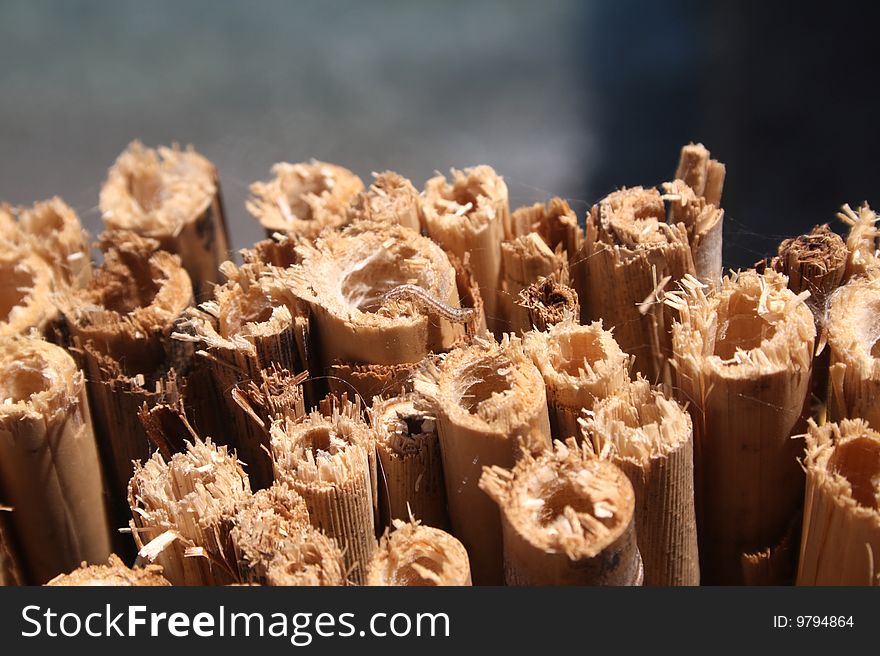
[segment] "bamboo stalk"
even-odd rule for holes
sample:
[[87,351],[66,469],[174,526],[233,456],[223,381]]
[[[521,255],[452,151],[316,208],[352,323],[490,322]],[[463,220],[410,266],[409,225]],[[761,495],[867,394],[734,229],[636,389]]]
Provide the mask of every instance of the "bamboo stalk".
[[849,231],[846,241],[848,255],[844,279],[848,280],[878,265],[878,237],[880,233],[876,225],[878,218],[876,213],[872,210],[866,201],[856,211],[852,210],[848,204],[844,204],[836,217],[849,226]]
[[700,579],[694,497],[693,432],[690,416],[675,401],[667,399],[659,388],[652,388],[646,380],[639,378],[620,388],[611,396],[598,402],[586,419],[580,419],[584,434],[596,454],[613,462],[625,473],[633,485],[635,496],[635,518],[637,542],[644,564],[644,584],[654,586],[698,586]]
[[366,584],[372,586],[471,586],[471,576],[467,552],[461,542],[439,528],[422,525],[415,519],[408,522],[395,519],[392,532],[386,531],[370,564]]
[[127,567],[119,557],[114,554],[109,557],[106,564],[88,566],[84,564],[79,568],[67,574],[62,574],[54,578],[45,585],[50,586],[96,586],[119,587],[168,586],[172,585],[162,575],[162,567],[155,565],[131,568]]
[[342,167],[315,160],[292,164],[284,162],[275,164],[271,170],[273,178],[266,182],[255,182],[250,187],[251,198],[247,201],[247,209],[259,222],[270,238],[276,232],[311,240],[315,238],[326,228],[339,228],[347,222],[347,213],[350,203],[364,188],[363,183],[354,173]]
[[490,166],[480,166],[459,171],[453,168],[451,182],[441,175],[426,181],[422,202],[422,214],[428,235],[457,258],[464,260],[466,254],[470,256],[474,274],[482,296],[488,329],[498,337],[507,326],[507,317],[503,316],[503,309],[501,244],[505,239],[513,237],[506,185]]
[[29,249],[48,263],[55,274],[55,285],[84,286],[91,276],[91,263],[88,236],[75,212],[57,196],[49,200],[38,202],[27,208],[11,208],[0,204],[0,229],[7,240]]
[[195,438],[189,445],[186,452],[174,454],[167,462],[158,451],[145,464],[137,463],[129,485],[128,498],[132,515],[130,526],[141,559],[161,565],[165,577],[174,585],[221,585],[238,582],[237,562],[230,535],[238,504],[251,495],[248,477],[235,458],[225,447],[217,447],[209,438],[204,441]]
[[286,418],[274,421],[271,428],[271,441],[276,480],[286,483],[303,497],[308,508],[311,524],[339,542],[343,550],[347,577],[358,586],[364,583],[368,564],[376,548],[376,513],[377,507],[375,434],[362,418],[360,405],[343,401],[321,411],[314,411],[296,423]]
[[4,373],[0,388],[0,504],[12,508],[8,522],[30,583],[39,584],[86,561],[92,563],[104,562],[111,552],[108,520],[103,498],[102,476],[86,396],[83,377],[70,356],[61,348],[33,338],[1,338],[0,343],[0,368]]
[[215,403],[225,411],[230,420],[223,433],[223,440],[236,446],[239,456],[248,466],[249,476],[255,489],[267,488],[273,481],[272,464],[269,452],[268,426],[260,426],[232,394],[237,386],[252,381],[261,381],[263,371],[274,364],[296,375],[307,374],[309,367],[309,342],[308,307],[288,292],[280,281],[282,269],[254,261],[237,268],[231,261],[220,266],[228,282],[214,288],[214,299],[200,305],[200,310],[190,310],[187,320],[173,337],[184,342],[191,342],[203,347],[198,352],[214,380]]
[[763,277],[752,270],[724,278],[719,288],[706,294],[705,287],[691,277],[683,282],[682,291],[668,294],[666,302],[680,315],[672,330],[679,400],[688,404],[694,424],[698,531],[702,581],[712,584],[733,584],[744,581],[742,557],[779,545],[803,497],[803,473],[796,460],[804,448],[802,441],[791,437],[801,430],[809,383],[815,332],[812,313],[804,302],[807,292],[797,296],[787,288],[787,277],[769,270]]
[[830,356],[829,370],[830,388],[828,407],[830,421],[839,421],[845,418],[863,418],[872,428],[880,429],[880,408],[877,403],[880,387],[880,349],[877,345],[877,313],[880,308],[880,270],[872,269],[848,282],[831,296],[826,330]]
[[[674,220],[683,222],[688,230],[696,277],[706,284],[718,285],[722,271],[722,238],[723,212],[720,205],[726,169],[725,165],[711,158],[710,153],[703,145],[692,143],[682,147],[678,166],[675,175],[675,182],[664,185],[667,199],[673,201],[671,208]],[[687,187],[680,185],[676,181],[683,181]]]
[[441,453],[435,418],[423,408],[417,395],[407,394],[402,396],[376,400],[369,412],[377,441],[377,449],[390,510],[389,520],[413,518],[420,520],[423,525],[443,529],[449,526]]
[[614,337],[622,349],[635,357],[634,368],[652,382],[668,382],[670,375],[667,362],[671,354],[669,331],[673,319],[657,299],[664,289],[668,289],[685,276],[695,272],[686,226],[682,223],[668,223],[663,199],[657,190],[635,187],[614,192],[594,206],[587,217],[586,238],[581,257],[584,262],[582,273],[585,277],[578,288],[581,300],[582,323],[602,319],[607,328],[614,330]]
[[820,427],[811,421],[806,439],[806,456],[804,461],[807,479],[803,529],[797,585],[880,585],[880,565],[877,558],[880,553],[880,434],[861,419],[845,420],[838,424],[830,423]]
[[632,486],[623,472],[609,461],[598,459],[572,439],[536,457],[525,455],[511,470],[496,466],[484,467],[480,487],[500,506],[504,539],[504,571],[506,584],[521,586],[550,585],[641,585],[643,573],[634,526],[635,497]]
[[55,286],[54,273],[49,264],[30,249],[23,246],[12,245],[0,251],[0,323],[0,337],[8,337],[27,334],[34,330],[41,335],[48,334],[58,313],[52,302],[52,293]]
[[335,361],[390,365],[418,362],[430,353],[447,350],[465,333],[462,324],[427,305],[412,302],[417,299],[388,299],[384,295],[402,285],[414,285],[454,313],[460,306],[455,270],[443,250],[429,239],[401,226],[361,222],[348,227],[339,233],[329,234],[302,248],[302,264],[285,272],[293,290],[311,306],[325,368]]
[[72,350],[85,374],[96,435],[108,486],[111,513],[116,523],[125,524],[129,513],[125,500],[134,460],[146,460],[152,453],[151,443],[137,416],[142,404],[175,403],[180,395],[176,370],[185,373],[190,355],[169,337],[175,322],[192,301],[191,281],[177,256],[156,249],[158,242],[129,233],[104,233],[100,244],[105,253],[103,264],[94,271],[88,285],[79,289],[69,288],[57,294],[55,299],[64,320]]
[[437,420],[452,533],[463,543],[468,551],[474,582],[479,585],[503,583],[501,523],[497,506],[477,487],[483,465],[511,467],[524,450],[537,452],[550,446],[550,428],[543,379],[540,372],[524,353],[519,339],[505,337],[500,344],[480,340],[471,346],[454,350],[438,365],[428,362],[424,370],[418,373],[414,383],[416,391],[430,400],[432,411]]
[[419,194],[410,180],[392,171],[386,171],[380,174],[373,173],[374,180],[369,189],[355,197],[348,211],[348,223],[364,219],[380,223],[399,224],[417,232],[421,232],[421,224]]
[[568,264],[564,253],[560,252],[554,253],[537,233],[533,232],[504,242],[501,246],[502,268],[503,311],[508,320],[509,331],[520,333],[528,331],[531,327],[528,310],[517,304],[521,293],[539,278],[567,276]]
[[183,151],[177,144],[153,150],[134,140],[119,156],[110,170],[100,193],[100,207],[105,224],[111,230],[129,230],[143,236],[157,240],[162,249],[178,255],[191,280],[196,300],[203,298],[210,292],[210,284],[219,280],[218,267],[228,256],[230,247],[217,171],[213,164],[189,146]]
[[544,277],[537,280],[528,287],[520,292],[517,303],[521,307],[525,309],[528,315],[528,325],[538,331],[546,331],[550,326],[564,321],[566,317],[571,317],[577,320],[580,316],[580,308],[577,292],[572,288],[555,280],[551,277]]
[[591,410],[598,401],[608,396],[628,383],[631,358],[620,349],[610,331],[604,330],[601,321],[586,325],[579,325],[572,316],[550,327],[546,332],[529,332],[524,338],[525,349],[542,374],[545,384],[552,438],[562,440],[571,437],[579,437],[578,418],[582,416],[584,410]]
[[240,503],[231,535],[243,582],[261,585],[290,586],[343,585],[345,572],[342,552],[334,541],[309,525],[308,511],[303,498],[284,482],[260,491]]

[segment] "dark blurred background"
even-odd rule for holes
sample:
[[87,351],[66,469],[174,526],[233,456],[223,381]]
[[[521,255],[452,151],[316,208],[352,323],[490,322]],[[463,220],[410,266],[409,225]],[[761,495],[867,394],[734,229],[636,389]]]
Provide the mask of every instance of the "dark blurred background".
[[564,195],[582,215],[596,199],[621,185],[654,184],[672,177],[681,144],[700,140],[729,167],[724,199],[726,265],[745,266],[774,249],[780,239],[833,219],[840,204],[873,201],[879,205],[876,50],[877,9],[873,3],[795,3],[596,1],[407,3],[403,2],[310,2],[193,0],[188,2],[0,2],[0,199],[17,205],[58,194],[76,208],[92,233],[99,229],[98,192],[107,167],[133,137],[149,144],[192,143],[219,166],[235,248],[252,244],[262,233],[243,210],[249,182],[268,177],[271,163],[316,157],[348,166],[367,180],[371,171],[396,169],[420,186],[434,171],[488,162],[506,177],[514,206]]

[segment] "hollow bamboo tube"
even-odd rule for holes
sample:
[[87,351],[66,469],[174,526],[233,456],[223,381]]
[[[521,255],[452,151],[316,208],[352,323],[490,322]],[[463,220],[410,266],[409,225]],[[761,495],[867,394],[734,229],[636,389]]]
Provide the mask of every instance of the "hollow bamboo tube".
[[599,459],[572,439],[536,457],[527,454],[510,470],[498,466],[484,467],[480,486],[500,507],[504,539],[504,571],[506,584],[520,586],[555,585],[641,585],[643,575],[634,526],[635,495],[631,484],[623,472],[611,462]]
[[260,491],[240,502],[231,534],[242,582],[261,585],[294,586],[343,585],[345,571],[342,553],[334,540],[326,536],[311,526],[305,501],[285,482]]
[[287,418],[274,421],[271,428],[271,442],[276,480],[287,484],[302,496],[306,503],[312,525],[336,540],[344,551],[347,578],[357,585],[364,584],[368,564],[376,548],[376,515],[377,507],[375,434],[362,418],[360,406],[343,400],[322,412],[314,411],[296,423]]
[[238,503],[251,495],[248,477],[233,455],[224,447],[217,447],[209,438],[204,441],[195,438],[184,453],[176,453],[167,462],[158,451],[145,464],[137,463],[129,485],[128,498],[132,515],[130,526],[141,559],[161,565],[165,577],[174,585],[221,585],[238,582],[237,563],[229,533],[232,527]]
[[401,285],[414,285],[422,289],[427,296],[448,307],[452,314],[460,308],[455,269],[442,249],[430,240],[403,226],[361,222],[350,226],[341,232],[323,236],[312,245],[302,246],[302,264],[285,271],[291,288],[311,306],[325,368],[335,361],[389,365],[418,362],[430,353],[448,350],[464,333],[463,324],[413,299],[385,299],[383,295]]
[[386,171],[380,174],[373,173],[374,181],[368,189],[355,197],[348,211],[348,222],[364,219],[387,224],[399,224],[420,233],[421,227],[419,193],[408,179],[392,171]]
[[830,387],[828,408],[830,421],[839,421],[845,418],[862,418],[874,429],[880,430],[880,372],[880,348],[877,341],[878,331],[878,313],[880,309],[880,271],[873,269],[851,280],[831,296],[826,331],[830,357],[829,373]]
[[546,203],[539,203],[514,210],[511,215],[511,238],[536,232],[553,252],[561,251],[566,254],[569,264],[573,261],[574,256],[579,250],[583,241],[583,232],[579,226],[576,214],[565,200],[558,197],[553,197]]
[[527,287],[540,278],[563,275],[567,276],[568,268],[567,258],[561,251],[554,253],[537,233],[532,232],[501,244],[502,262],[502,282],[504,315],[508,318],[509,331],[520,333],[528,331],[531,327],[528,310],[517,304],[519,296]]
[[566,317],[571,317],[577,321],[580,316],[580,307],[576,291],[572,288],[555,280],[551,277],[545,277],[537,280],[528,287],[520,292],[516,304],[525,309],[528,315],[528,325],[538,331],[546,331],[550,326],[564,321]]
[[541,372],[545,384],[552,438],[562,440],[571,437],[580,437],[578,418],[582,416],[584,410],[591,410],[597,402],[628,383],[631,358],[620,349],[610,331],[604,330],[601,321],[586,325],[579,325],[572,316],[550,327],[546,332],[533,331],[525,335],[524,344],[526,351]]
[[462,261],[467,253],[482,297],[488,329],[498,337],[507,326],[507,317],[503,316],[503,304],[501,243],[512,235],[507,186],[491,167],[480,166],[461,170],[451,169],[452,182],[441,175],[426,181],[422,199],[422,214],[428,236]]
[[55,276],[55,285],[81,286],[87,283],[91,274],[91,263],[88,236],[74,210],[57,197],[23,208],[16,208],[0,205],[0,229],[7,243],[11,242],[30,250],[43,259],[52,269]]
[[700,579],[694,496],[693,432],[691,418],[675,401],[667,399],[659,388],[652,388],[646,380],[640,378],[627,384],[606,399],[599,401],[587,418],[581,420],[585,438],[596,453],[616,464],[627,476],[633,485],[635,496],[635,518],[637,542],[644,565],[644,584],[654,586],[698,586]]
[[52,302],[52,294],[55,286],[54,272],[49,264],[27,247],[12,245],[0,251],[0,337],[6,337],[29,334],[32,330],[43,336],[51,330],[52,323],[58,314]]
[[880,585],[880,474],[880,434],[861,419],[845,420],[838,423],[829,423],[819,427],[811,421],[806,438],[806,496],[797,585]]
[[581,256],[584,261],[582,273],[585,277],[580,286],[582,323],[602,319],[608,329],[613,329],[615,339],[623,350],[635,356],[634,368],[653,382],[666,382],[669,377],[668,362],[671,352],[669,330],[673,319],[656,298],[665,289],[670,289],[685,276],[695,272],[686,227],[683,223],[667,223],[666,212],[662,198],[657,190],[637,187],[612,193],[592,208],[587,218],[586,237]]
[[438,528],[422,525],[416,520],[409,521],[395,520],[392,532],[386,531],[370,564],[366,584],[372,586],[471,586],[471,576],[467,552],[463,545],[453,536]]
[[846,240],[848,255],[844,279],[847,280],[878,266],[878,237],[880,233],[876,225],[878,218],[876,214],[867,203],[863,203],[856,212],[846,203],[837,214],[837,218],[850,227]]
[[143,236],[157,240],[162,249],[178,255],[192,282],[195,298],[199,300],[210,294],[210,284],[219,281],[218,267],[228,257],[230,246],[217,171],[212,163],[189,146],[183,151],[176,143],[171,147],[147,148],[135,140],[119,156],[109,171],[100,193],[100,207],[105,225],[111,230],[129,230]]
[[83,565],[69,573],[59,575],[48,582],[46,586],[63,586],[140,587],[170,586],[169,581],[162,576],[162,568],[157,565],[150,565],[132,568],[127,567],[119,557],[114,554],[109,557],[106,564],[89,566]]
[[338,228],[346,223],[349,205],[364,188],[362,180],[349,170],[339,166],[315,160],[294,164],[282,162],[272,166],[272,179],[266,182],[255,182],[250,187],[251,196],[246,205],[248,210],[259,222],[270,237],[276,232],[311,240],[315,238],[326,228]]
[[694,422],[697,510],[702,582],[712,584],[735,584],[744,581],[742,557],[779,545],[803,497],[803,473],[797,461],[803,447],[802,441],[791,437],[800,431],[809,384],[815,332],[812,314],[804,302],[807,293],[796,295],[787,288],[787,277],[769,270],[763,277],[752,270],[724,278],[717,289],[707,294],[704,286],[693,278],[684,280],[682,291],[668,294],[666,302],[680,314],[672,329],[678,399],[688,405]]
[[94,271],[87,286],[77,289],[70,288],[56,295],[72,349],[85,373],[95,431],[107,481],[111,511],[115,522],[126,522],[129,514],[125,500],[134,460],[146,460],[152,452],[150,441],[138,418],[141,405],[177,401],[180,392],[175,369],[185,371],[190,355],[170,338],[174,323],[192,301],[191,283],[177,256],[156,249],[158,242],[129,233],[104,233],[101,246],[105,252],[103,264]]
[[369,412],[372,424],[376,434],[378,454],[390,512],[389,520],[415,518],[424,525],[444,529],[448,528],[449,524],[440,447],[435,418],[423,408],[417,395],[407,394],[402,396],[376,400]]
[[431,401],[431,410],[437,420],[452,533],[463,543],[468,551],[474,584],[503,584],[503,570],[501,524],[497,505],[477,486],[483,465],[512,466],[523,451],[537,452],[550,447],[550,427],[543,379],[540,372],[524,353],[519,339],[505,337],[500,344],[480,341],[471,346],[454,350],[445,357],[439,366],[430,362],[418,373],[414,382],[415,390]]
[[248,466],[249,477],[255,490],[268,487],[273,480],[267,428],[258,425],[232,394],[238,384],[261,380],[262,372],[274,364],[296,375],[308,372],[309,335],[308,306],[287,292],[280,280],[282,269],[256,262],[237,267],[230,261],[220,266],[228,282],[214,288],[214,300],[202,303],[199,310],[190,310],[187,320],[173,336],[183,342],[193,342],[202,348],[198,352],[212,376],[216,402],[226,413],[230,420],[224,432],[224,441],[236,446],[238,455]]
[[29,583],[40,585],[60,573],[69,571],[83,561],[97,563],[105,561],[111,552],[108,519],[104,504],[102,475],[85,392],[83,376],[70,356],[61,348],[37,338],[0,338],[0,371],[4,372],[0,389],[0,504],[13,508],[7,521]]

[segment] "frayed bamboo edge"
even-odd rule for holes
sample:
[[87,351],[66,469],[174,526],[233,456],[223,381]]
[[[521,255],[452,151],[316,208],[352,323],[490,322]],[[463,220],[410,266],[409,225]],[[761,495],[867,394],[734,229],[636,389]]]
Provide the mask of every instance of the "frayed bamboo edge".
[[39,584],[75,567],[81,562],[99,563],[105,561],[111,552],[108,520],[103,497],[103,479],[86,396],[83,376],[70,356],[59,347],[34,338],[3,338],[0,343],[0,368],[4,372],[2,397],[0,405],[0,501],[12,508],[6,523],[23,560],[22,565],[29,583]]
[[845,420],[838,424],[830,423],[820,427],[811,422],[806,438],[807,447],[804,462],[807,478],[805,509],[797,581],[797,585],[880,585],[880,485],[880,434],[861,419]]
[[410,180],[393,171],[386,171],[381,174],[373,173],[374,181],[366,191],[357,195],[348,209],[348,222],[352,223],[359,220],[366,220],[389,224],[398,224],[417,232],[421,232],[422,228],[419,194]]
[[626,474],[633,486],[635,494],[635,517],[637,542],[644,564],[644,584],[652,586],[697,586],[700,580],[694,497],[693,431],[690,416],[675,401],[667,399],[659,388],[652,388],[646,380],[640,378],[616,390],[614,394],[599,402],[580,422],[587,443],[597,455],[612,461]]
[[546,331],[549,327],[562,321],[569,316],[579,321],[580,309],[577,292],[572,288],[549,277],[538,279],[520,292],[516,304],[527,312],[528,320],[528,326],[538,331]]
[[500,507],[504,540],[504,570],[506,584],[520,586],[555,585],[641,585],[643,578],[642,563],[637,545],[634,519],[635,497],[633,488],[623,471],[610,462],[597,457],[571,439],[565,443],[557,442],[555,448],[536,457],[525,455],[511,470],[496,466],[483,468],[480,486]]
[[376,548],[377,490],[377,475],[375,435],[362,418],[360,404],[330,401],[319,411],[314,411],[297,422],[286,419],[274,420],[271,429],[271,443],[276,481],[287,483],[305,499],[312,525],[336,540],[343,550],[347,577],[358,586],[364,583],[368,564]]
[[580,436],[578,421],[584,410],[591,410],[597,402],[627,384],[632,358],[621,350],[610,331],[604,330],[601,321],[582,326],[572,317],[568,317],[543,332],[534,331],[526,334],[523,339],[525,349],[542,374],[545,385],[552,437],[559,440]]
[[348,220],[347,215],[350,204],[363,189],[363,182],[353,173],[343,167],[315,160],[293,164],[285,162],[276,163],[271,170],[273,177],[269,181],[253,183],[250,187],[250,197],[246,205],[247,209],[261,225],[270,238],[276,232],[309,241],[313,240],[325,229],[342,227]]
[[417,519],[424,525],[446,530],[449,524],[441,454],[435,418],[423,408],[419,398],[414,393],[402,396],[376,400],[369,412],[377,440],[377,446],[385,492],[388,500],[390,520],[404,520],[410,517]]
[[147,587],[170,586],[170,582],[162,576],[162,567],[157,565],[147,565],[143,567],[128,568],[120,558],[114,554],[110,556],[106,564],[89,566],[84,563],[77,569],[69,573],[60,575],[47,582],[46,586],[63,587],[73,586],[140,587]]
[[550,447],[550,428],[543,379],[540,372],[523,352],[520,340],[506,336],[500,344],[479,340],[472,346],[454,350],[437,363],[427,362],[424,370],[417,373],[414,384],[415,390],[429,400],[431,411],[437,419],[449,511],[453,533],[468,549],[474,584],[500,584],[504,581],[500,515],[497,507],[477,485],[484,465],[511,467],[524,450],[537,452]]
[[209,296],[211,285],[219,280],[218,266],[228,258],[230,246],[217,170],[212,163],[194,150],[192,146],[182,149],[176,144],[154,150],[134,140],[119,156],[109,171],[100,193],[100,207],[105,224],[112,230],[130,230],[142,236],[156,239],[162,249],[178,255],[192,282],[194,296],[198,301]]
[[690,410],[694,424],[697,510],[702,581],[711,584],[735,584],[744,581],[742,554],[754,554],[779,544],[803,497],[803,473],[797,463],[803,443],[791,437],[802,430],[805,401],[808,393],[815,336],[814,318],[804,302],[807,292],[797,296],[787,288],[787,278],[770,270],[763,276],[751,270],[724,278],[717,289],[706,292],[706,286],[692,278],[684,281],[682,291],[668,294],[665,302],[679,314],[673,329],[677,394]]
[[162,566],[164,576],[174,585],[224,585],[238,582],[237,561],[230,536],[238,504],[252,495],[248,478],[240,464],[226,447],[217,447],[209,438],[204,441],[196,439],[188,445],[185,452],[175,454],[167,462],[160,453],[155,453],[145,464],[137,463],[129,485],[128,498],[132,515],[130,527],[141,560]]
[[445,250],[462,261],[469,254],[474,277],[479,287],[483,302],[488,329],[499,338],[508,326],[508,317],[504,316],[504,303],[502,287],[502,266],[501,245],[504,240],[513,237],[508,199],[508,189],[502,178],[489,165],[460,170],[452,169],[450,183],[442,174],[427,181],[422,196],[421,210],[427,234]]
[[467,552],[462,544],[451,535],[436,527],[426,526],[411,518],[408,522],[399,519],[394,521],[393,530],[387,531],[380,541],[379,547],[370,564],[367,575],[366,584],[372,586],[471,586],[471,575]]

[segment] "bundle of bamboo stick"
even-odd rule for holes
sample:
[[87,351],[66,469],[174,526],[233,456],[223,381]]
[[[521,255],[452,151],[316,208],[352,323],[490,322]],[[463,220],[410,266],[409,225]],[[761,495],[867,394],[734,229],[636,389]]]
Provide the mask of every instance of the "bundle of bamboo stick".
[[397,171],[377,173],[369,188],[349,169],[320,161],[275,164],[270,181],[251,184],[247,208],[268,235],[235,258],[230,254],[218,171],[190,146],[152,149],[133,141],[111,167],[100,193],[102,263],[93,265],[89,240],[74,211],[57,198],[22,208],[0,205],[0,362],[5,372],[0,399],[0,584],[105,585],[559,585],[695,585],[701,583],[878,583],[877,489],[880,272],[878,216],[866,205],[838,214],[850,232],[842,238],[825,225],[780,243],[776,253],[747,270],[722,276],[722,191],[726,170],[700,143],[683,146],[671,183],[616,189],[579,218],[563,198],[514,209],[503,177],[486,165],[428,179],[421,190]]

